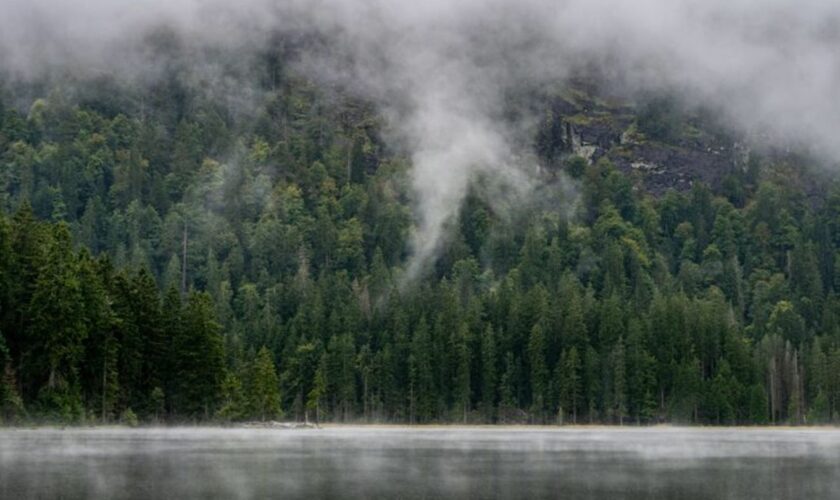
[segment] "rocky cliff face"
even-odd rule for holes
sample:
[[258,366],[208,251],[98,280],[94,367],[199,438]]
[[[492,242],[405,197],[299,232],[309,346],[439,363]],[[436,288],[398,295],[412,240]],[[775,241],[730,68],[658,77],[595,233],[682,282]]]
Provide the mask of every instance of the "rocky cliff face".
[[699,118],[675,109],[668,102],[638,103],[602,98],[580,89],[570,88],[551,98],[545,109],[544,119],[537,135],[536,150],[551,168],[560,168],[565,160],[577,155],[592,163],[606,157],[622,171],[631,175],[639,187],[655,194],[660,194],[669,189],[688,190],[694,182],[702,182],[714,187],[719,186],[725,177],[737,169],[745,168],[750,151],[732,139],[704,124]]

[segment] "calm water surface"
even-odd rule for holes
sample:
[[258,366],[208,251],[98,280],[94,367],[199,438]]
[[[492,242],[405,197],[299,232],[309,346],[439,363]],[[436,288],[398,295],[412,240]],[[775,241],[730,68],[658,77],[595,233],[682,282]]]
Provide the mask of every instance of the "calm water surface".
[[428,498],[699,499],[725,498],[742,499],[840,499],[840,430],[774,430],[653,428],[649,429],[511,428],[406,428],[342,427],[306,430],[240,429],[146,429],[0,430],[0,499],[236,498]]

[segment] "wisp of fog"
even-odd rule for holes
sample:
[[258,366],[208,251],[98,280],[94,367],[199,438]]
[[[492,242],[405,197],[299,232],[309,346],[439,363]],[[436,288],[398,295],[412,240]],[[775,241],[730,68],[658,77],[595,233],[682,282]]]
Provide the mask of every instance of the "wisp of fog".
[[146,428],[0,430],[0,496],[7,498],[33,497],[110,498],[263,498],[281,495],[285,498],[428,498],[432,497],[527,498],[565,498],[576,500],[608,498],[638,499],[661,498],[835,498],[840,482],[840,434],[830,430],[804,429],[569,428],[453,427],[448,428],[337,427],[320,429]]
[[0,64],[7,79],[29,80],[67,72],[79,75],[104,73],[138,81],[155,71],[155,61],[133,51],[138,41],[162,25],[178,34],[187,46],[237,50],[265,45],[278,32],[310,33],[327,41],[328,50],[316,51],[298,63],[312,78],[339,84],[376,104],[387,125],[386,137],[410,156],[417,214],[408,276],[421,272],[446,241],[446,224],[454,217],[472,182],[481,175],[506,184],[512,193],[529,193],[538,165],[526,139],[528,118],[511,122],[502,118],[507,95],[518,89],[555,85],[581,69],[594,72],[608,84],[627,93],[664,92],[679,96],[686,105],[714,109],[725,123],[754,142],[802,150],[832,166],[840,157],[840,44],[840,3],[830,0],[482,0],[408,2],[403,0],[245,0],[234,2],[187,0],[95,0],[80,2],[49,0],[10,0],[4,3],[0,20]]

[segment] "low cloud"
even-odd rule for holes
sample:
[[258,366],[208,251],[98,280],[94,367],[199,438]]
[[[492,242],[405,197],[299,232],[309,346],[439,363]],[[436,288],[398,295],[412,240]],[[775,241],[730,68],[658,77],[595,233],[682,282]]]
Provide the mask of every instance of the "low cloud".
[[668,92],[682,97],[688,105],[717,109],[722,121],[753,139],[777,146],[800,148],[834,165],[840,157],[840,26],[840,3],[824,0],[480,0],[408,2],[397,0],[245,0],[238,2],[179,0],[66,2],[55,0],[12,0],[4,5],[0,26],[0,62],[7,78],[38,79],[46,74],[108,72],[127,78],[142,78],[156,63],[135,51],[140,41],[162,26],[178,35],[185,46],[200,50],[209,47],[233,51],[264,46],[275,32],[311,33],[326,41],[327,50],[315,51],[300,62],[300,69],[326,81],[336,82],[374,102],[388,122],[388,139],[407,151],[412,160],[417,219],[410,272],[420,271],[445,241],[445,224],[455,215],[473,179],[481,175],[497,177],[526,193],[535,167],[523,134],[528,124],[504,119],[506,96],[518,89],[556,84],[577,70],[593,70],[611,85],[632,95],[638,92]]

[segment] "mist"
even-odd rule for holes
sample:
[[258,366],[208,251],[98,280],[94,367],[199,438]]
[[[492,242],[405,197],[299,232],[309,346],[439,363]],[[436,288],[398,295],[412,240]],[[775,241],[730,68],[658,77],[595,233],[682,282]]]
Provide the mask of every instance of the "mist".
[[8,430],[0,432],[0,496],[6,498],[39,497],[132,498],[161,497],[194,498],[351,498],[388,497],[413,498],[445,497],[594,499],[599,498],[834,498],[838,484],[838,433],[830,430],[635,428],[510,428],[453,427],[447,428],[335,427],[304,430],[197,428],[135,429]]
[[[516,120],[505,119],[510,93],[527,89],[546,89],[580,73],[597,76],[601,83],[629,97],[656,91],[678,96],[685,106],[715,110],[720,120],[754,144],[802,150],[832,167],[840,158],[840,50],[840,3],[823,0],[636,0],[483,0],[408,2],[393,0],[352,0],[204,2],[179,0],[62,2],[54,0],[12,0],[4,5],[0,26],[0,64],[6,81],[28,81],[65,74],[80,76],[106,74],[139,83],[155,75],[159,63],[139,49],[139,42],[163,27],[177,34],[198,68],[207,49],[239,53],[268,44],[276,32],[310,33],[325,41],[326,50],[311,51],[296,61],[296,69],[314,80],[341,87],[374,103],[386,122],[385,140],[411,159],[416,222],[407,274],[411,277],[421,272],[446,242],[446,224],[454,218],[471,184],[479,177],[489,178],[507,187],[512,196],[525,199],[538,181],[539,166],[528,139],[534,118],[524,109]],[[204,80],[221,82],[219,91],[242,106],[260,98],[246,82],[228,82],[210,75]],[[212,64],[199,71],[214,72]]]

